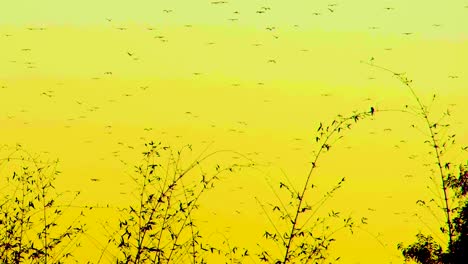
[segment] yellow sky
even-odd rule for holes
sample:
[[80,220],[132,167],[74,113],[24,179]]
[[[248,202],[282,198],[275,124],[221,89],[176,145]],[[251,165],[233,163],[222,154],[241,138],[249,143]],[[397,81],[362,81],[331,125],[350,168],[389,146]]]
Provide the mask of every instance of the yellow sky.
[[[213,140],[212,150],[231,149],[244,153],[259,152],[253,158],[266,166],[260,171],[246,171],[207,195],[205,213],[215,227],[232,226],[226,233],[239,243],[248,245],[260,237],[267,222],[253,196],[273,199],[267,183],[280,179],[283,170],[295,181],[300,182],[307,173],[312,150],[313,134],[320,122],[328,122],[337,114],[346,114],[356,110],[397,108],[414,102],[409,93],[392,75],[360,63],[374,57],[374,62],[399,72],[405,72],[413,79],[416,90],[426,102],[436,92],[440,98],[436,111],[451,106],[453,125],[461,145],[468,143],[468,126],[463,107],[468,98],[468,1],[462,1],[327,1],[229,1],[222,5],[203,0],[131,1],[56,1],[16,1],[2,3],[0,15],[0,143],[12,144],[19,143],[36,152],[46,151],[50,157],[60,157],[63,174],[58,185],[72,189],[83,189],[83,200],[106,204],[123,202],[119,182],[129,181],[120,159],[136,160],[135,152],[127,146],[140,146],[144,139],[161,139],[176,145],[191,142],[199,152]],[[400,241],[408,242],[419,229],[426,231],[420,221],[411,216],[416,210],[415,201],[426,194],[428,170],[421,165],[427,160],[421,135],[409,128],[414,119],[404,114],[382,112],[372,121],[365,121],[347,135],[335,150],[325,156],[315,179],[325,189],[345,175],[348,179],[342,190],[328,206],[369,218],[369,226],[352,236],[341,234],[334,254],[342,256],[343,263],[396,263],[400,260],[396,245]],[[383,248],[373,236],[377,236],[387,246]],[[101,183],[90,182],[89,178],[101,178]],[[455,157],[459,160],[467,159],[464,154]],[[113,157],[114,151],[119,151],[121,157]],[[415,159],[407,159],[414,154],[420,155]],[[238,207],[240,214],[229,209]]]

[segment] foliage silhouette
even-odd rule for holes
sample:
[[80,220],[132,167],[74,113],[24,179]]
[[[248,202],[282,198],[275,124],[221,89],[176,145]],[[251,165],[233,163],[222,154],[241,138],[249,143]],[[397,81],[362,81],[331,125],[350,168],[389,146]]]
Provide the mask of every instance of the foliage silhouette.
[[80,192],[72,194],[71,202],[65,198],[66,192],[58,194],[53,184],[60,172],[56,169],[58,161],[42,161],[38,155],[32,155],[19,145],[11,151],[7,158],[1,160],[0,166],[6,164],[12,171],[1,181],[5,180],[0,198],[1,202],[0,207],[0,259],[2,263],[20,263],[24,262],[37,263],[61,263],[73,257],[72,253],[81,235],[84,231],[84,227],[80,222],[81,217],[75,217],[75,220],[67,225],[63,225],[65,209],[69,208]]
[[119,222],[118,237],[115,241],[119,250],[118,263],[206,263],[207,254],[221,253],[221,250],[203,241],[201,232],[198,228],[195,212],[199,207],[199,198],[206,191],[212,189],[223,174],[237,172],[241,169],[254,166],[250,161],[244,164],[235,163],[224,167],[218,164],[207,169],[203,164],[209,159],[223,152],[239,154],[232,151],[218,151],[207,154],[203,152],[191,163],[185,166],[183,164],[183,155],[188,151],[192,151],[191,145],[187,145],[180,150],[174,151],[171,147],[165,146],[160,143],[149,142],[145,144],[146,149],[143,153],[144,157],[140,165],[135,166],[135,175],[133,179],[137,186],[138,200],[127,208],[122,209],[123,217]]
[[[274,243],[279,251],[278,255],[269,250],[262,250],[258,256],[261,262],[276,263],[319,263],[324,262],[329,258],[328,249],[335,240],[334,234],[345,227],[353,233],[354,221],[350,216],[343,216],[338,212],[331,210],[325,218],[316,214],[328,199],[332,197],[345,181],[344,177],[317,202],[311,204],[311,191],[315,186],[312,182],[312,177],[322,155],[330,150],[333,145],[343,138],[343,133],[352,128],[354,124],[363,119],[374,116],[376,109],[372,106],[369,111],[355,113],[347,117],[339,115],[328,125],[320,123],[314,140],[318,147],[314,154],[310,169],[301,188],[297,189],[288,181],[279,183],[279,190],[286,192],[289,197],[285,203],[273,189],[278,199],[278,204],[271,204],[269,209],[257,199],[274,230],[267,230],[263,235],[265,239]],[[331,220],[338,220],[334,229],[331,224]],[[364,217],[361,222],[366,222]],[[337,261],[339,257],[333,260]]]
[[[109,240],[101,249],[100,263],[104,254],[110,252],[116,263],[206,263],[210,253],[226,257],[226,263],[242,263],[247,258],[253,259],[249,249],[232,245],[226,238],[220,246],[203,239],[197,224],[196,212],[199,207],[199,199],[203,193],[213,188],[223,174],[237,172],[243,168],[251,168],[255,165],[251,160],[240,154],[233,151],[218,151],[207,154],[203,152],[191,163],[184,165],[183,157],[186,152],[193,151],[190,144],[177,151],[160,143],[149,142],[145,144],[145,150],[140,164],[134,167],[133,181],[136,187],[134,200],[128,207],[120,209],[121,217],[117,226],[109,233]],[[316,187],[312,183],[312,175],[318,165],[321,155],[329,151],[333,145],[343,138],[342,134],[360,120],[373,116],[376,111],[372,106],[369,111],[355,113],[347,117],[339,115],[328,125],[320,124],[314,141],[318,147],[311,163],[311,168],[301,189],[297,191],[290,183],[280,182],[279,189],[291,197],[286,204],[279,198],[279,205],[272,205],[272,212],[280,221],[274,222],[263,203],[262,206],[275,231],[264,231],[264,237],[281,247],[280,255],[275,256],[273,252],[263,249],[257,255],[260,261],[276,263],[316,263],[325,261],[328,257],[327,253],[336,232],[344,228],[352,230],[355,225],[353,219],[333,210],[325,217],[318,216],[317,212],[341,187],[346,178],[342,179],[318,201],[311,203],[309,192]],[[72,226],[57,238],[52,238],[53,244],[47,241],[51,239],[48,230],[56,225],[57,216],[49,226],[48,218],[40,218],[44,223],[44,231],[37,236],[45,242],[42,250],[34,248],[32,243],[26,250],[21,243],[21,235],[14,238],[20,240],[18,259],[24,259],[23,255],[29,254],[39,262],[47,263],[50,256],[55,262],[60,262],[62,255],[56,254],[52,257],[52,249],[62,242],[65,237],[76,237],[84,229]],[[38,173],[34,177],[25,169],[19,178],[15,173],[13,178],[22,183],[22,188],[32,191],[27,186],[40,182],[38,199],[44,204],[43,211],[47,211],[54,201],[46,198],[45,188],[53,188],[54,177],[41,178],[47,167],[39,167],[37,161],[31,157],[20,161],[33,162]],[[204,164],[211,158],[217,157],[222,152],[233,153],[249,161],[244,164],[234,163],[223,167],[218,164],[208,168]],[[16,227],[19,221],[20,230],[30,228],[29,218],[25,222],[23,214],[27,214],[32,207],[26,195],[18,201],[28,210],[19,208],[15,219],[7,218],[2,221]],[[337,220],[338,228],[332,228],[331,220]],[[70,257],[71,253],[65,253],[63,257]],[[60,215],[62,211],[56,210],[55,214]],[[281,224],[285,229],[280,232]],[[59,173],[52,170],[54,176]],[[2,207],[9,204],[5,202]]]
[[450,175],[448,179],[448,185],[450,189],[456,193],[456,197],[460,203],[459,207],[452,207],[451,211],[455,212],[452,215],[454,216],[452,230],[453,237],[451,243],[445,251],[442,248],[438,243],[434,241],[431,235],[424,236],[423,234],[417,234],[417,242],[405,247],[401,244],[398,245],[398,248],[406,259],[412,259],[422,264],[437,263],[451,263],[449,264],[465,263],[468,258],[468,201],[466,198],[468,183],[468,164],[466,165],[460,165],[458,178]]
[[[373,67],[389,72],[399,80],[410,92],[416,103],[414,107],[406,105],[402,112],[410,113],[422,120],[423,120],[426,132],[426,138],[424,142],[431,150],[429,154],[435,162],[432,163],[435,168],[433,173],[437,175],[439,183],[435,183],[435,179],[431,177],[435,184],[435,189],[440,191],[442,195],[432,193],[436,196],[428,201],[418,199],[417,203],[433,213],[432,207],[443,212],[445,225],[440,227],[440,231],[448,239],[444,248],[433,239],[432,235],[416,234],[417,242],[406,247],[400,243],[397,247],[402,253],[406,260],[411,259],[420,263],[426,264],[433,263],[466,263],[468,254],[467,239],[468,236],[467,227],[468,220],[467,215],[468,206],[467,199],[468,180],[467,165],[462,164],[458,166],[458,171],[453,172],[457,168],[446,156],[449,149],[455,145],[455,139],[456,135],[449,130],[450,124],[444,120],[451,115],[449,109],[437,118],[431,111],[431,107],[434,103],[437,95],[433,95],[431,103],[428,105],[424,104],[413,88],[412,81],[403,73],[397,73],[384,67],[371,63],[363,62]],[[467,147],[463,147],[462,150],[467,150]]]

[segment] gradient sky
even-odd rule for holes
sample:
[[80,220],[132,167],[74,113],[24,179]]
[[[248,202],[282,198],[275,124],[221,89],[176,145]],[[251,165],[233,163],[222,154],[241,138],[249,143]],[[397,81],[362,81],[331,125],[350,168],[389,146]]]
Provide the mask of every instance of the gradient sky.
[[[300,183],[307,173],[313,147],[313,135],[320,122],[328,122],[338,114],[348,114],[355,110],[366,111],[371,105],[378,109],[395,109],[414,102],[408,90],[388,73],[361,63],[372,58],[375,63],[398,72],[405,72],[414,82],[415,91],[427,102],[435,92],[439,99],[433,108],[436,113],[451,107],[453,128],[461,145],[468,144],[468,120],[464,115],[464,104],[468,99],[468,0],[438,1],[377,1],[363,0],[341,1],[230,1],[220,4],[197,0],[97,1],[17,0],[2,3],[0,11],[0,136],[2,145],[20,143],[32,151],[60,158],[63,175],[57,184],[63,188],[83,189],[82,203],[117,204],[125,201],[121,182],[130,181],[125,173],[130,169],[119,160],[133,163],[144,140],[157,139],[176,146],[190,142],[199,152],[212,142],[209,150],[230,149],[244,153],[265,166],[259,171],[248,171],[229,179],[206,197],[203,210],[212,232],[222,231],[235,242],[248,245],[259,239],[268,223],[254,197],[275,201],[267,183],[277,184],[284,172],[295,182]],[[334,254],[341,256],[343,263],[401,263],[396,246],[398,242],[409,242],[419,230],[428,232],[427,226],[434,228],[434,220],[415,206],[415,200],[429,195],[427,190],[429,171],[423,164],[428,162],[423,136],[409,126],[416,121],[413,117],[393,112],[381,112],[372,120],[365,121],[347,135],[323,160],[314,180],[325,190],[344,176],[348,179],[343,188],[325,208],[339,208],[345,213],[367,217],[369,224],[352,236],[340,233]],[[453,152],[453,160],[465,161],[467,155]],[[420,212],[425,218],[420,220],[412,215]],[[91,182],[89,178],[100,178],[101,182]]]

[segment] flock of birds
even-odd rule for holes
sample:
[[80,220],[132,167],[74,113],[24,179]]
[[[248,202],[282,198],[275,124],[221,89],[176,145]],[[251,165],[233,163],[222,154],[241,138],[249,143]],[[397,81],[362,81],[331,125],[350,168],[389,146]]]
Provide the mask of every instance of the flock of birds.
[[[89,118],[89,115],[103,109],[104,105],[93,105],[84,99],[69,103],[75,104],[81,108],[81,114],[68,119],[65,128],[70,129],[72,128],[71,122]],[[148,85],[140,85],[132,92],[127,92],[120,95],[120,99],[116,98],[108,99],[107,103],[116,103],[120,100],[136,96],[138,94],[141,96],[155,88]],[[340,5],[336,3],[329,3],[322,7],[322,11],[310,11],[312,17],[318,16],[333,15],[340,12]],[[235,127],[228,128],[226,132],[241,134],[245,134],[248,127],[248,122],[240,120],[235,123]],[[273,40],[281,38],[281,34],[278,30],[281,26],[271,23],[263,29],[266,33],[270,34]],[[102,20],[114,30],[124,32],[130,30],[129,27],[117,25],[112,17],[107,17]],[[269,6],[261,6],[249,11],[252,13],[267,18],[273,8]],[[58,98],[57,91],[52,88],[48,88],[38,94],[46,100],[53,100]],[[248,11],[232,10],[231,15],[225,19],[231,22],[235,23],[240,21],[242,13]],[[129,60],[136,61],[140,61],[141,55],[129,49],[124,53],[119,56],[126,56]],[[89,78],[97,81],[106,76],[110,78],[116,74],[111,70],[102,70],[102,76],[93,76]],[[23,62],[26,70],[33,70],[39,67],[38,64],[31,59]],[[160,34],[155,34],[153,38],[170,46],[170,40],[167,36]],[[20,48],[20,50],[26,57],[32,57],[34,50],[34,46]],[[6,42],[16,37],[12,33],[0,32],[2,37],[1,42]],[[181,114],[193,119],[201,117],[191,111],[181,109]],[[47,27],[39,26],[41,27],[28,27],[24,30],[41,32],[49,30]],[[175,9],[161,9],[162,15],[170,16],[178,11]],[[281,63],[278,58],[272,57],[265,60],[267,64],[275,65]],[[230,1],[212,1],[211,4],[216,6],[223,5],[229,5]],[[387,12],[398,12],[397,8],[389,6],[385,6],[381,8]],[[104,128],[106,134],[112,134],[113,126],[107,123]],[[14,88],[0,82],[0,97],[3,90]],[[148,27],[145,29],[152,34],[159,30],[155,27]],[[193,78],[200,77],[206,73],[193,71]],[[148,133],[154,131],[154,127],[145,127],[141,129]],[[367,30],[376,31],[382,28],[375,26],[369,26]],[[307,140],[303,138],[294,138],[293,141],[302,143]],[[256,47],[262,47],[265,43],[256,42],[251,44]],[[400,32],[404,36],[409,36],[414,35],[414,32]],[[433,23],[432,26],[436,29],[444,26],[439,23]],[[15,119],[14,113],[7,113],[7,119]],[[321,93],[320,95],[325,98],[332,96],[332,93]],[[263,81],[258,81],[255,85],[260,86],[268,85]],[[454,79],[459,79],[458,75],[451,74],[447,78]],[[205,45],[216,45],[216,41],[210,40]],[[196,25],[191,24],[185,24],[184,27],[190,29]],[[29,111],[35,111],[32,109],[21,109],[22,114]],[[262,103],[270,103],[271,99],[264,98]],[[231,86],[238,87],[242,85],[241,83],[232,83]],[[306,48],[301,48],[300,52],[309,52],[310,50]],[[112,155],[116,157],[119,155],[119,151],[113,151]],[[293,24],[293,28],[301,28],[300,24]],[[12,60],[8,63],[20,63],[20,60]],[[294,150],[299,150],[303,147],[294,146]],[[385,51],[392,51],[392,48],[385,47]],[[83,143],[92,143],[92,140],[87,140]],[[390,129],[386,128],[383,132],[390,132]],[[212,124],[211,127],[215,128],[217,124]],[[373,100],[370,98],[366,98],[365,101]],[[133,149],[133,146],[128,145],[127,147]],[[65,85],[61,81],[58,85]],[[24,124],[30,124],[30,122],[25,121]],[[372,80],[375,77],[368,77]]]

